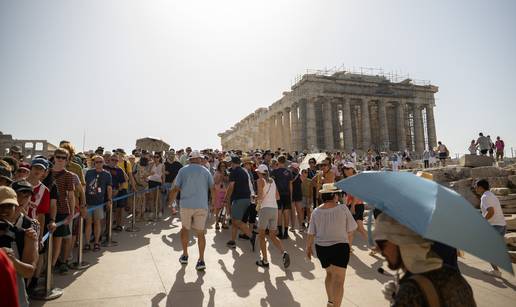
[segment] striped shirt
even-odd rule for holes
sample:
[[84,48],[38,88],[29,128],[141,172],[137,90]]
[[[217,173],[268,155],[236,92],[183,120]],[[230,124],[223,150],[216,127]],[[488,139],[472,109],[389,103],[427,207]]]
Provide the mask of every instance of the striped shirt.
[[57,214],[70,214],[71,210],[67,195],[69,191],[74,191],[74,175],[70,172],[66,170],[63,170],[58,172],[53,172],[54,181],[57,187],[58,191],[57,210]]

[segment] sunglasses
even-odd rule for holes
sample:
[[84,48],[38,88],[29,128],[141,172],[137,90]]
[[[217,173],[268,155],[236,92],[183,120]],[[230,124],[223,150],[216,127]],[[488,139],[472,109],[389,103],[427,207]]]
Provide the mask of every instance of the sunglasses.
[[28,173],[29,171],[29,170],[22,168],[16,170],[18,171],[16,172],[21,173]]
[[159,156],[154,156],[155,160],[156,159],[162,158]]
[[65,160],[68,158],[65,156],[55,156],[55,159],[58,160]]

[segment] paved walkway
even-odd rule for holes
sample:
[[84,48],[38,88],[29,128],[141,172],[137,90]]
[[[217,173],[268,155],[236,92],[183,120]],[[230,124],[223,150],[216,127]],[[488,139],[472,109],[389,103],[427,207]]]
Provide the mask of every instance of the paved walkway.
[[[83,271],[73,271],[65,276],[55,276],[55,285],[64,289],[64,295],[57,300],[46,302],[33,302],[31,306],[185,306],[193,307],[198,306],[325,306],[324,273],[317,259],[309,263],[304,256],[305,240],[297,233],[295,239],[284,241],[291,256],[292,263],[288,270],[282,270],[280,253],[272,248],[272,259],[270,269],[265,270],[254,265],[259,253],[251,253],[249,241],[238,240],[236,250],[229,250],[225,244],[229,237],[229,230],[215,231],[212,224],[208,230],[207,237],[206,262],[207,268],[205,273],[198,273],[194,268],[198,254],[197,245],[190,247],[190,263],[186,266],[181,266],[178,261],[181,251],[179,234],[180,224],[176,218],[168,218],[157,223],[140,223],[141,231],[136,233],[114,233],[114,239],[120,243],[117,247],[106,248],[99,252],[85,252],[85,260],[94,265]],[[380,291],[381,284],[393,278],[377,272],[383,261],[379,258],[369,256],[367,250],[355,246],[355,252],[351,258],[346,277],[343,306],[389,306]],[[501,280],[482,274],[482,270],[489,265],[474,257],[468,255],[466,259],[461,259],[461,270],[473,288],[478,306],[516,306],[516,279],[505,272]],[[193,238],[189,244],[195,244]]]

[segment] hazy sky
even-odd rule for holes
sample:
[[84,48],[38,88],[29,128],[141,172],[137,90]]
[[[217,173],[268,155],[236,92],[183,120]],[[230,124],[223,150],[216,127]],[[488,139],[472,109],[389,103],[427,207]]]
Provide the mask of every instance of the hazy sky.
[[84,131],[86,135],[86,150],[102,145],[108,149],[119,147],[132,149],[136,138],[150,135],[163,138],[174,147],[221,147],[217,135],[259,107],[266,107],[281,97],[282,92],[290,89],[293,79],[306,70],[345,65],[351,67],[380,67],[387,71],[399,71],[417,79],[429,80],[439,87],[435,112],[438,139],[448,145],[452,153],[466,151],[470,140],[481,131],[505,139],[507,147],[516,146],[516,1],[298,1],[159,1],[105,0],[71,1],[42,1],[0,0],[0,104],[2,108],[0,131],[11,134],[16,138],[45,138],[54,143],[67,138],[82,150]]

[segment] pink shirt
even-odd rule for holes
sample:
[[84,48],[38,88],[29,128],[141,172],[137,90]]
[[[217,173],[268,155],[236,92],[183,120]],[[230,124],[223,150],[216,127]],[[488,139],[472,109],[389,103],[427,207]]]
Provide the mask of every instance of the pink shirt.
[[501,140],[497,140],[495,143],[495,148],[496,146],[497,151],[503,151],[504,147],[504,142]]

